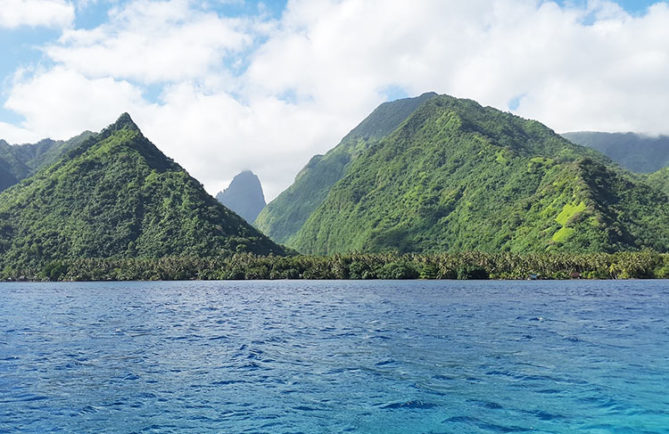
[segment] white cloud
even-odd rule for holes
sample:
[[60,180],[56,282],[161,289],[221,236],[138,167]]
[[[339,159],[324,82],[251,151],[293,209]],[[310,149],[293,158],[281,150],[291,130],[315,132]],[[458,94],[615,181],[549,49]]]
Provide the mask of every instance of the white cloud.
[[69,26],[72,22],[74,18],[74,7],[68,1],[62,0],[3,0],[0,6],[0,28],[7,28],[11,29],[23,26],[28,26],[35,27],[39,26],[59,28]]
[[242,49],[250,42],[249,35],[244,32],[246,24],[244,20],[218,17],[215,13],[206,13],[192,8],[188,0],[174,0],[163,2],[141,0],[130,4],[124,8],[112,8],[109,22],[91,30],[70,30],[65,32],[57,44],[49,46],[46,51],[53,60],[89,76],[101,77],[110,76],[147,83],[185,80],[203,77],[215,70],[223,71],[226,56]]
[[267,196],[274,197],[290,183],[297,172],[314,153],[338,140],[324,125],[347,128],[340,120],[314,109],[294,106],[270,97],[242,104],[226,93],[203,95],[194,85],[182,84],[168,89],[164,95],[164,104],[145,113],[145,119],[137,119],[146,135],[206,185],[211,193],[222,190],[236,173],[244,169],[253,169],[261,178]]
[[40,136],[33,132],[17,126],[3,122],[0,122],[0,140],[4,140],[9,143],[14,144],[33,143],[40,140],[44,136]]
[[[5,106],[26,118],[14,131],[0,124],[0,134],[53,136],[61,139],[85,129],[101,129],[123,111],[129,111],[148,137],[216,193],[242,168],[258,172],[270,199],[284,189],[313,154],[326,152],[385,98],[385,89],[400,87],[413,96],[429,90],[469,98],[505,110],[512,99],[519,101],[515,113],[540,120],[556,130],[626,130],[668,134],[669,90],[669,5],[658,3],[641,16],[631,16],[611,1],[591,0],[586,7],[561,7],[548,0],[471,0],[466,2],[363,0],[292,0],[280,20],[223,17],[194,0],[134,1],[112,9],[109,22],[91,30],[67,30],[58,42],[49,45],[45,52],[58,66],[16,78]],[[148,84],[159,87],[159,99],[148,101],[143,95]],[[239,64],[249,65],[240,75]]]
[[77,72],[60,67],[51,70],[37,73],[31,77],[18,78],[4,107],[23,115],[26,119],[21,126],[24,130],[40,132],[40,136],[62,139],[76,135],[86,129],[99,130],[112,122],[123,112],[148,106],[142,99],[140,90],[127,82],[119,81],[109,78],[89,79]]
[[538,119],[559,131],[581,129],[628,129],[651,132],[669,132],[669,126],[665,121],[668,105],[669,83],[664,78],[669,72],[669,8],[666,3],[656,4],[642,17],[631,17],[616,4],[605,1],[591,1],[586,8],[561,8],[556,3],[513,0],[454,2],[426,0],[419,3],[372,0],[345,0],[338,2],[297,0],[290,3],[280,30],[257,52],[247,77],[252,86],[261,86],[263,92],[278,93],[283,89],[296,89],[305,100],[313,98],[329,110],[356,111],[368,101],[379,101],[379,90],[390,85],[400,86],[413,95],[430,90],[474,99],[504,110],[512,99],[524,95],[517,110],[519,114]]
[[[65,139],[75,135],[86,129],[98,131],[112,122],[123,112],[129,112],[146,136],[206,185],[212,194],[224,188],[235,174],[245,168],[250,168],[261,176],[268,196],[273,197],[281,191],[315,151],[313,143],[333,143],[337,138],[327,129],[322,129],[323,124],[336,125],[338,129],[347,127],[338,119],[324,115],[317,110],[288,104],[275,98],[260,99],[244,105],[225,92],[205,93],[195,83],[181,83],[170,86],[164,90],[161,104],[150,104],[143,99],[140,88],[125,81],[108,78],[88,78],[78,72],[60,67],[32,75],[20,73],[4,107],[24,115],[26,120],[20,128],[0,124],[0,136],[12,143],[23,143],[45,137]],[[42,132],[38,137],[33,131]]]

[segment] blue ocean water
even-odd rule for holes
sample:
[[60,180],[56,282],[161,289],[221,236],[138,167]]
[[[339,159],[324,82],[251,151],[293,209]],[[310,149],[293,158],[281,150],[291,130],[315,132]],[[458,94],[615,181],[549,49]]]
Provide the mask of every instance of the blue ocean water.
[[53,432],[368,432],[372,433],[563,432],[669,432],[669,281],[466,282],[450,281],[368,281],[364,282],[258,281],[254,282],[0,283],[0,431]]

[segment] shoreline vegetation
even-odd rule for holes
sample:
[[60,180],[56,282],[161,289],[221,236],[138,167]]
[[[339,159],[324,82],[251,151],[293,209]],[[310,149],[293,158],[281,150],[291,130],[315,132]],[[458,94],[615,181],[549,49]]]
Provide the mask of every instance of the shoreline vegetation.
[[293,256],[262,256],[246,253],[217,257],[173,256],[158,258],[85,258],[69,260],[57,260],[29,268],[14,268],[6,266],[0,270],[0,281],[140,281],[163,280],[269,280],[292,279],[317,280],[396,279],[455,279],[459,280],[482,279],[509,280],[542,279],[669,279],[669,254],[646,250],[637,252],[573,254],[565,253],[530,253],[526,254],[473,252],[434,254],[339,254],[328,256],[297,255]]

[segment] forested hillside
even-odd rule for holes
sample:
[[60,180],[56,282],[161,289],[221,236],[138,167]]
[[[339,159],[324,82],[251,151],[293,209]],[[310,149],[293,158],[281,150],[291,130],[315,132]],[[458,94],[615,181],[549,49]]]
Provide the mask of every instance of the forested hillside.
[[536,121],[526,120],[468,100],[440,96],[427,100],[395,131],[360,154],[288,244],[303,253],[327,254],[356,251],[438,252],[471,250],[528,252],[537,251],[603,252],[645,248],[667,251],[669,247],[669,208],[666,195],[614,168],[610,160],[597,152],[571,143]]
[[200,183],[146,139],[128,115],[124,113],[118,121],[97,135],[91,136],[52,165],[0,194],[0,267],[18,268],[39,266],[54,260],[85,258],[111,258],[136,257],[155,258],[177,255],[213,256],[241,252],[284,254],[284,249],[271,241],[207,194]]

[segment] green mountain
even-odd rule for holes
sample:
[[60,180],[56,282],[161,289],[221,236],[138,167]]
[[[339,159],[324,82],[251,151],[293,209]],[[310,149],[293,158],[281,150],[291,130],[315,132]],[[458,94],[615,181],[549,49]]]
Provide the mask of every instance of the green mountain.
[[259,178],[252,172],[247,170],[242,172],[235,176],[228,187],[224,191],[220,192],[216,195],[216,199],[221,203],[236,213],[250,223],[253,223],[256,218],[266,204],[261,184]]
[[350,163],[373,144],[392,132],[424,102],[436,96],[436,93],[426,93],[418,97],[402,99],[381,104],[362,122],[341,140],[337,146],[324,155],[315,155],[297,175],[293,184],[265,207],[256,219],[255,224],[258,228],[277,242],[286,243],[302,226],[307,219],[324,200],[332,186],[343,177]]
[[643,173],[653,172],[669,165],[669,136],[662,136],[654,137],[631,133],[575,132],[561,134],[566,138],[574,143],[595,149],[606,155],[626,169],[636,172]]
[[9,145],[5,140],[0,140],[0,191],[4,190],[10,186],[35,173],[40,169],[53,163],[68,151],[78,146],[85,140],[95,134],[91,132],[87,131],[66,141],[56,141],[49,139],[45,139],[35,144],[13,145]]
[[212,256],[242,251],[264,254],[284,254],[284,249],[271,241],[207,194],[201,185],[176,163],[160,152],[140,131],[128,115],[124,114],[116,122],[97,135],[91,136],[55,163],[20,183],[0,193],[0,271],[4,268],[38,267],[49,261],[57,259],[186,256]]
[[647,175],[647,182],[656,188],[662,191],[669,196],[669,166]]
[[19,163],[13,160],[13,154],[6,150],[11,146],[6,142],[0,139],[0,191],[1,191],[18,182],[15,166]]
[[[288,240],[288,245],[303,253],[319,254],[358,251],[436,252],[473,250],[496,251],[555,251],[592,252],[647,248],[669,251],[669,208],[667,196],[614,166],[607,158],[593,150],[573,144],[538,122],[524,119],[468,100],[439,96],[425,100],[393,132],[363,149],[344,169],[344,174],[331,187],[296,234]],[[295,193],[297,182],[289,190]]]

